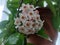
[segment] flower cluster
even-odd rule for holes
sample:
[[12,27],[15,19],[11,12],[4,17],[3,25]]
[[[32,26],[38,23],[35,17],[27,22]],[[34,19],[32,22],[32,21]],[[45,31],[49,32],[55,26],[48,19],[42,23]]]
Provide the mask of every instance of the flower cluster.
[[18,28],[18,31],[21,33],[23,33],[27,35],[36,33],[42,28],[44,20],[43,22],[40,18],[39,11],[37,10],[34,11],[34,9],[35,9],[33,5],[26,4],[22,4],[22,8],[21,6],[19,10],[23,10],[21,11],[23,12],[19,13],[19,17],[15,18],[15,23],[13,23],[17,26],[14,28]]

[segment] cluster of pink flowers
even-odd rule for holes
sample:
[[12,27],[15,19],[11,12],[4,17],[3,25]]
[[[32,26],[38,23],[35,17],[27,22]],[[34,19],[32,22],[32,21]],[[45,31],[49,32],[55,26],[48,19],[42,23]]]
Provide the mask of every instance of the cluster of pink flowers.
[[18,31],[21,33],[23,33],[27,35],[36,33],[42,28],[44,21],[43,22],[40,18],[39,11],[37,10],[34,11],[35,7],[34,9],[34,5],[24,4],[22,4],[22,8],[21,6],[19,10],[23,10],[21,11],[23,12],[19,13],[19,17],[15,18],[15,22],[13,23],[17,26],[14,28],[18,28]]

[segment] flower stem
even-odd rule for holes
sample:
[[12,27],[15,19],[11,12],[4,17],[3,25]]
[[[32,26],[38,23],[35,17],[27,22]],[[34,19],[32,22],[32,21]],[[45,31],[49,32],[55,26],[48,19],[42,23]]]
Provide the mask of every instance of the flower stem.
[[20,7],[23,2],[23,0],[20,0],[19,3],[18,11],[16,16],[19,17],[19,14],[20,10],[19,12]]
[[27,45],[27,36],[25,34],[24,41],[24,45]]

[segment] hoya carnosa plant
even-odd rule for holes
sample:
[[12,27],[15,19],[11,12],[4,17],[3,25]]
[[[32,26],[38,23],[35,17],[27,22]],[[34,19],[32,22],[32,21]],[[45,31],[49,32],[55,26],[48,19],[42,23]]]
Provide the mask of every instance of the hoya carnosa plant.
[[[27,35],[36,33],[42,28],[44,21],[43,22],[40,18],[40,15],[38,11],[34,9],[37,9],[33,6],[35,5],[23,4],[22,3],[22,8],[21,6],[19,10],[21,10],[23,11],[19,13],[19,17],[16,17],[15,20],[14,24],[16,25],[15,28],[17,28],[19,32]],[[34,12],[34,10],[35,10],[35,11]]]

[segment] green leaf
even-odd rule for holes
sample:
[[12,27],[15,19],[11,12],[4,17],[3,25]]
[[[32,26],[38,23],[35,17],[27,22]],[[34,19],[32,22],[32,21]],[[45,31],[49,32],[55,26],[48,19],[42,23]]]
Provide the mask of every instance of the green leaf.
[[0,39],[3,38],[5,40],[3,41],[4,43],[8,41],[6,40],[13,34],[14,34],[11,30],[3,29],[3,30],[0,34]]
[[4,31],[3,33],[0,33],[0,39],[4,37],[5,33],[4,35]]
[[15,29],[13,24],[12,23],[12,22],[8,24],[7,23],[6,27],[8,31],[8,32],[12,33],[16,31],[16,29]]
[[2,39],[0,39],[0,45],[2,44]]
[[7,2],[7,6],[9,10],[10,10],[13,15],[15,15],[17,13],[17,9],[19,5],[19,2],[18,4],[19,0],[11,0],[13,1],[8,0]]
[[50,8],[54,15],[54,16],[58,16],[56,14],[56,10],[54,6],[52,4],[51,0],[45,0],[48,4],[49,8]]
[[24,45],[25,42],[24,41],[25,36],[22,34],[21,33],[16,44],[17,45]]
[[32,1],[34,0],[24,0],[22,3],[28,4],[26,3],[32,4]]
[[4,29],[8,23],[8,20],[3,20],[5,21],[0,22],[0,29]]
[[9,22],[6,26],[7,30],[9,30],[9,32],[14,33],[16,31],[14,23],[14,20],[13,15],[9,15]]
[[10,44],[16,44],[16,42],[17,42],[19,37],[19,33],[16,33],[12,34],[12,35],[8,37],[7,42]]
[[44,7],[44,0],[39,0],[36,2],[36,6]]
[[58,19],[59,20],[57,16],[55,17],[53,16],[52,20],[52,24],[56,31],[58,28],[60,23],[58,23]]
[[0,34],[0,38],[4,38],[5,34],[6,36],[7,30],[4,29]]
[[48,39],[49,36],[45,33],[45,32],[43,28],[38,32],[38,36],[39,35],[42,37],[46,39]]

